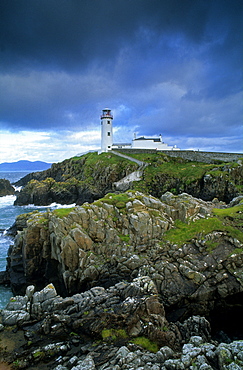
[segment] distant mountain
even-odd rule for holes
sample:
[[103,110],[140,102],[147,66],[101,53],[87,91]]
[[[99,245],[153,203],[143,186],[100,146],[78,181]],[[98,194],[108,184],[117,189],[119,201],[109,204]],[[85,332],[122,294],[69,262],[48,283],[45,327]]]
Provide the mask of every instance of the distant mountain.
[[27,160],[18,160],[20,161],[9,163],[5,162],[0,164],[0,171],[42,171],[47,169],[51,167],[52,164],[41,161],[36,161],[32,162]]

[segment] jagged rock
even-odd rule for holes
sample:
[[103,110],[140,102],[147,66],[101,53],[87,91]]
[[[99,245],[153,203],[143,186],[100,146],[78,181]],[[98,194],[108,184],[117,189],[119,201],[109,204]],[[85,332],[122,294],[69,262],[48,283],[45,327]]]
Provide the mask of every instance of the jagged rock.
[[[225,229],[218,226],[207,231],[201,230],[181,243],[166,239],[167,232],[176,230],[176,224],[194,227],[198,221],[214,220],[214,207],[227,211],[227,205],[216,199],[209,203],[184,193],[177,196],[167,192],[160,199],[134,191],[123,194],[109,194],[93,203],[67,209],[19,216],[12,231],[16,236],[14,245],[9,250],[7,274],[15,293],[23,292],[23,296],[13,297],[1,315],[0,337],[2,349],[1,357],[23,368],[36,368],[44,362],[51,368],[58,370],[96,369],[101,370],[123,370],[127,369],[160,370],[177,369],[222,370],[242,368],[243,361],[241,341],[232,342],[221,344],[211,340],[210,324],[202,315],[206,314],[213,324],[222,317],[224,322],[234,316],[233,305],[239,311],[234,319],[241,328],[243,285],[242,275],[243,255],[239,234],[241,219],[241,197],[234,199],[231,204],[237,207],[237,215],[229,215],[224,219]],[[120,176],[127,174],[125,168],[118,172],[116,167],[95,171],[94,176],[98,186],[86,188],[71,177],[74,168],[77,164],[74,159],[71,167],[70,161],[65,162],[65,172],[62,166],[54,166],[43,178],[41,173],[26,187],[19,199],[26,197],[26,201],[51,202],[58,196],[59,202],[92,200],[105,193]],[[202,184],[187,184],[190,191],[207,199],[217,196],[228,201],[237,193],[228,176],[217,182],[217,177],[211,172],[199,180]],[[145,345],[133,343],[140,336],[159,346],[151,353]],[[22,338],[18,350],[8,345],[11,334]],[[156,181],[150,183],[153,194],[161,193],[160,175]],[[227,167],[225,171],[236,171],[235,177],[240,177],[240,169]],[[176,179],[175,189],[183,183]],[[55,179],[49,175],[55,173]]]
[[[19,360],[24,361],[26,366],[62,356],[68,352],[75,343],[70,337],[70,333],[74,332],[76,336],[84,335],[94,339],[101,338],[103,332],[110,331],[110,338],[117,338],[114,340],[126,340],[130,337],[143,335],[161,345],[167,345],[155,356],[138,351],[133,353],[126,347],[122,347],[116,354],[116,360],[109,359],[109,365],[117,363],[121,368],[127,364],[132,367],[137,368],[146,364],[147,368],[158,368],[157,362],[162,363],[175,354],[168,346],[178,350],[180,347],[181,335],[176,325],[171,327],[165,318],[164,309],[158,298],[158,293],[154,284],[147,276],[134,279],[132,283],[119,283],[108,289],[97,287],[83,293],[66,298],[58,296],[53,285],[50,284],[41,291],[33,293],[33,287],[28,287],[24,297],[18,296],[10,300],[5,310],[1,311],[2,321],[4,328],[3,333],[8,332],[7,326],[14,326],[23,327],[25,331],[25,336],[31,344],[28,353],[19,351]],[[69,362],[68,368],[77,369],[96,369],[96,361],[92,350],[90,354],[86,354],[85,358],[75,358]],[[198,345],[202,342],[197,339],[191,345]],[[46,338],[44,344],[40,346],[40,338]],[[60,337],[68,339],[62,342],[57,341]],[[194,354],[195,349],[190,348]]]
[[9,280],[9,276],[7,272],[5,271],[0,271],[0,283],[1,285],[5,285],[8,286],[10,282]]
[[[169,193],[164,194],[161,200],[136,192],[131,191],[123,194],[109,194],[104,198],[93,203],[64,210],[42,213],[33,213],[17,221],[20,226],[14,245],[9,253],[8,272],[14,292],[25,292],[26,286],[33,283],[40,289],[50,282],[53,282],[58,292],[64,295],[78,293],[97,285],[107,287],[124,279],[130,281],[139,276],[149,275],[154,282],[168,313],[169,320],[185,319],[193,314],[209,315],[220,302],[224,303],[227,297],[243,292],[242,270],[243,256],[241,243],[223,231],[212,231],[187,241],[179,247],[176,243],[170,243],[162,240],[166,231],[173,228],[177,219],[182,220],[187,224],[191,225],[198,220],[211,218],[213,207],[227,207],[217,201],[207,202],[194,198],[186,193],[176,196]],[[208,251],[210,245],[214,246],[212,250]]]
[[78,361],[77,365],[76,366],[71,369],[73,370],[94,370],[96,369],[94,361],[92,357],[93,356],[87,355],[85,359],[81,361]]
[[[38,344],[41,336],[54,340],[63,337],[69,338],[70,333],[96,339],[101,338],[103,332],[110,331],[110,338],[117,337],[117,341],[131,337],[144,336],[154,341],[160,345],[166,344],[174,348],[179,348],[180,338],[180,333],[176,327],[172,326],[173,330],[169,329],[169,324],[165,318],[163,306],[158,299],[158,293],[154,284],[148,277],[135,278],[132,283],[119,283],[108,289],[97,287],[83,293],[66,298],[61,297],[57,295],[54,286],[50,284],[41,291],[33,293],[33,288],[28,286],[25,297],[18,296],[10,300],[5,310],[1,311],[2,322],[5,327],[14,326],[23,327],[26,332],[25,337],[34,344]],[[49,356],[53,357],[68,350],[70,343],[54,343],[31,350],[29,360],[36,362]],[[87,362],[88,367],[94,364],[88,356],[84,361],[78,361],[76,366],[83,366]]]
[[96,154],[90,154],[97,156],[97,161],[89,162],[89,155],[68,159],[60,163],[54,163],[49,170],[29,174],[16,183],[17,186],[25,186],[18,194],[15,203],[17,205],[23,205],[33,203],[36,205],[47,205],[56,202],[62,204],[73,204],[71,203],[82,204],[85,202],[92,202],[96,199],[100,198],[113,189],[113,183],[120,180],[138,167],[136,164],[122,158],[117,157],[116,163],[110,163],[111,154],[103,153],[101,157]]
[[[33,292],[33,287],[28,287],[24,297],[18,296],[10,300],[6,309],[1,312],[2,320],[0,337],[3,344],[7,343],[4,352],[4,360],[26,369],[40,367],[44,363],[54,370],[115,370],[137,369],[150,370],[190,369],[209,370],[222,370],[241,369],[243,364],[243,341],[237,341],[219,344],[210,341],[210,325],[203,317],[193,317],[182,323],[172,324],[173,330],[165,329],[165,325],[170,329],[171,326],[164,317],[164,310],[158,298],[158,293],[154,284],[147,276],[142,276],[131,283],[121,282],[108,289],[97,287],[85,292],[67,298],[63,298],[57,295],[54,286],[50,284],[41,291]],[[135,334],[149,338],[160,344],[159,348],[153,353],[142,347],[131,343],[131,328],[137,326],[137,322],[141,322],[141,331]],[[25,334],[25,342],[21,342],[18,349],[13,352],[9,342],[10,325],[19,327],[18,332],[13,335],[19,336],[19,332],[23,330]],[[110,333],[104,337],[103,342],[95,342],[97,338],[102,338],[101,333]],[[20,313],[29,315],[24,318],[20,317]],[[155,335],[163,332],[163,341],[160,335]],[[38,312],[34,307],[38,306]],[[12,321],[8,320],[12,315]]]
[[[196,197],[200,198],[204,200],[211,200],[217,198],[224,201],[228,203],[235,197],[239,194],[235,186],[232,181],[228,178],[224,176],[217,176],[212,174],[207,174],[202,177],[199,181],[186,186],[184,190],[189,193]],[[235,175],[238,180],[240,173],[242,173],[242,165],[237,172],[235,169]],[[224,170],[227,172],[227,169]]]
[[167,192],[161,196],[161,200],[165,203],[170,206],[167,210],[168,214],[175,220],[178,219],[184,222],[191,222],[201,218],[205,218],[211,215],[211,209],[215,207],[215,202],[207,202],[200,199],[195,198],[187,193],[183,193],[177,196],[169,192]]
[[[209,338],[210,339],[211,328],[209,322],[203,317],[197,316],[193,316],[182,322],[184,323],[177,322],[177,325],[184,341],[187,342],[190,340],[191,336],[193,336],[193,345],[196,345],[201,344],[201,340],[206,342]],[[198,340],[197,342],[197,338],[199,338]]]
[[232,199],[230,203],[229,204],[230,207],[232,207],[236,205],[237,205],[243,201],[243,195],[239,195],[241,196],[238,196]]
[[[114,153],[104,153],[100,156],[96,153],[92,153],[78,157],[68,159],[60,163],[56,163],[48,170],[29,174],[18,181],[16,185],[25,187],[17,195],[15,204],[20,205],[32,203],[39,205],[47,205],[53,202],[64,204],[70,203],[82,204],[87,201],[91,202],[103,196],[108,192],[117,190],[124,191],[135,187],[158,198],[167,191],[171,191],[177,194],[184,192],[188,193],[195,197],[208,201],[217,198],[228,203],[235,197],[240,194],[237,187],[242,184],[242,177],[243,167],[241,162],[216,166],[209,166],[199,162],[197,166],[202,169],[193,174],[192,169],[197,165],[189,163],[187,159],[177,158],[171,158],[164,153],[150,153],[146,163],[140,162],[145,165],[138,170],[138,165],[127,158],[115,157]],[[170,163],[169,169],[160,165],[165,163]],[[150,171],[151,167],[157,171]],[[141,175],[141,185],[139,180]]]
[[13,186],[11,185],[9,180],[4,179],[0,179],[0,197],[8,195],[12,195],[15,194],[15,190]]

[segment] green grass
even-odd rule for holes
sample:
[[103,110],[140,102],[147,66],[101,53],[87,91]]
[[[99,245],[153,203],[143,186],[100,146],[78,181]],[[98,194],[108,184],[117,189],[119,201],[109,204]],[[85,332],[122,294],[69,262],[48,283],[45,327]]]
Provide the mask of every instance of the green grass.
[[149,193],[155,196],[159,196],[167,190],[171,191],[172,190],[175,195],[180,191],[184,190],[184,188],[194,182],[199,180],[206,174],[208,170],[210,170],[215,166],[209,164],[193,162],[189,161],[183,161],[179,158],[170,158],[170,161],[166,162],[161,161],[157,160],[152,161],[150,166],[147,166],[144,171],[143,180],[140,181],[133,184],[135,190],[143,191],[144,192]]
[[129,242],[130,238],[130,236],[128,235],[118,234],[119,238],[123,241],[127,243]]
[[[113,193],[107,193],[104,198],[101,198],[93,203],[95,205],[101,208],[104,203],[115,206],[116,207],[122,212],[124,212],[126,207],[126,203],[135,198],[130,198],[128,194],[126,193],[115,194]],[[117,219],[118,218],[114,217],[113,221],[117,221]]]
[[102,335],[102,339],[106,341],[115,341],[119,339],[126,339],[128,337],[125,330],[121,329],[103,329],[101,335]]
[[152,175],[160,172],[178,176],[183,178],[185,177],[194,179],[196,178],[200,178],[205,172],[215,168],[215,164],[209,164],[198,162],[194,162],[181,159],[183,158],[170,157],[162,153],[154,153],[146,154],[140,153],[142,154],[133,154],[130,156],[151,164],[145,169],[145,173]]
[[216,208],[213,209],[213,214],[220,217],[226,217],[243,218],[242,214],[243,212],[243,204],[240,204],[233,207],[220,209]]
[[120,210],[126,207],[126,204],[127,202],[132,200],[132,198],[126,193],[115,194],[113,193],[108,193],[105,197],[100,199],[99,201],[101,202],[101,201],[111,205],[115,206]]
[[38,223],[44,225],[46,225],[47,227],[48,223],[48,219],[43,217],[42,217],[38,219]]
[[[131,156],[148,163],[151,164],[145,168],[144,173],[143,180],[140,181],[133,184],[134,189],[157,196],[159,196],[163,193],[168,190],[173,192],[173,194],[177,194],[182,191],[186,191],[186,187],[195,182],[201,179],[204,175],[209,174],[213,177],[223,177],[234,183],[238,190],[242,189],[242,183],[241,176],[233,178],[230,171],[225,171],[225,167],[226,163],[218,164],[210,164],[199,162],[194,162],[177,157],[177,158],[170,157],[162,153],[159,152],[155,153],[128,154]],[[233,162],[227,164],[228,167],[237,170],[238,164]]]
[[[116,340],[126,339],[129,337],[124,329],[103,329],[101,334],[104,341],[113,342],[118,341]],[[154,342],[150,341],[148,338],[144,337],[138,337],[131,340],[130,341],[130,342],[142,347],[143,348],[151,352],[156,353],[158,350],[158,345]]]
[[237,239],[242,242],[243,242],[243,231],[242,233],[243,225],[243,203],[241,203],[237,205],[236,206],[223,209],[213,209],[213,214],[224,223],[226,230],[232,237]]
[[148,338],[141,336],[142,337],[138,337],[131,340],[131,342],[151,352],[156,353],[158,350],[159,349],[157,344],[156,343],[149,340]]
[[[198,237],[202,238],[203,236],[208,234],[214,231],[219,231],[226,232],[232,237],[237,239],[241,242],[243,242],[242,224],[243,216],[243,206],[241,203],[240,205],[233,207],[222,209],[213,209],[213,216],[206,219],[200,219],[188,224],[176,219],[175,228],[168,230],[164,235],[164,239],[172,243],[177,244],[180,246],[186,242]],[[207,241],[208,251],[211,251],[217,244],[217,243]]]
[[242,229],[243,228],[239,229],[235,227],[230,225],[226,225],[225,229],[231,237],[232,237],[238,240],[242,243],[243,243],[243,234]]
[[210,253],[220,244],[218,242],[214,242],[210,240],[208,240],[207,242],[206,240],[207,252]]
[[164,234],[164,238],[172,243],[176,244],[181,245],[190,240],[199,236],[199,234],[207,234],[215,230],[222,231],[224,230],[223,222],[218,219],[213,217],[212,218],[196,220],[196,221],[190,224],[185,223],[177,219],[175,223],[175,228],[170,229]]
[[45,354],[43,351],[35,351],[34,353],[33,351],[33,356],[36,360],[37,358],[40,359],[44,358]]
[[[117,175],[121,172],[130,169],[130,173],[131,172],[137,169],[138,165],[124,158],[119,157],[114,154],[110,153],[101,153],[99,156],[97,152],[89,153],[83,156],[79,157],[73,157],[71,160],[71,164],[74,168],[76,172],[76,177],[80,180],[85,180],[85,182],[95,185],[99,179],[99,177],[103,177],[104,173],[106,173],[106,181],[110,176],[112,177]],[[94,176],[94,172],[99,173],[98,178]]]
[[[162,174],[172,177],[184,179],[188,184],[200,178],[208,171],[212,170],[216,166],[213,164],[208,164],[188,161],[181,158],[174,158],[158,152],[159,153],[152,153],[148,154],[144,153],[136,154],[128,154],[130,156],[150,164],[149,166],[145,168],[144,175],[144,180],[134,184],[135,189],[148,192],[151,181],[155,183]],[[82,172],[82,179],[87,182],[95,184],[97,180],[93,176],[94,170],[102,168],[101,175],[109,168],[116,174],[121,173],[121,171],[129,170],[130,173],[139,167],[134,163],[124,158],[119,157],[111,153],[103,153],[99,155],[96,153],[89,153],[81,157],[74,157],[71,159],[71,163],[77,172]]]
[[53,212],[57,217],[62,218],[66,217],[70,214],[69,213],[73,211],[75,207],[70,207],[72,208],[60,208],[53,211]]
[[236,254],[241,254],[243,252],[243,248],[235,248],[231,253],[231,255]]
[[148,178],[152,176],[158,176],[158,173],[165,174],[172,176],[175,176],[182,179],[186,179],[188,183],[200,178],[204,175],[207,170],[204,165],[199,166],[198,164],[194,164],[195,166],[194,168],[192,162],[188,163],[174,163],[168,162],[170,163],[165,163],[159,166],[151,167],[147,167],[145,170],[146,178]]
[[89,153],[83,156],[79,157],[73,157],[72,160],[74,160],[78,162],[80,161],[84,161],[85,159],[85,164],[92,167],[98,163],[99,161],[104,163],[104,165],[116,164],[119,163],[126,162],[128,161],[124,158],[119,157],[117,156],[112,153],[102,153],[98,155],[97,151],[92,153]]
[[[133,154],[129,153],[129,156],[139,159],[150,164],[144,170],[143,179],[133,183],[133,189],[138,190],[146,194],[150,194],[159,197],[166,191],[172,191],[174,195],[183,191],[190,192],[188,188],[192,184],[198,186],[196,182],[200,180],[205,174],[209,174],[214,177],[223,177],[232,183],[239,192],[243,189],[242,177],[237,163],[210,164],[194,162],[180,158],[169,157],[161,152],[155,153],[145,153]],[[112,188],[112,184],[119,179],[134,171],[138,168],[137,164],[124,158],[119,157],[112,153],[103,153],[99,155],[95,152],[78,157],[77,156],[52,165],[53,176],[58,173],[58,181],[55,182],[52,178],[48,178],[42,181],[31,180],[25,188],[26,193],[40,192],[44,192],[51,189],[55,192],[68,191],[73,191],[74,187],[83,189],[86,188],[94,192],[104,191],[104,188]],[[124,203],[116,204],[120,209],[124,209]],[[231,167],[233,171],[224,170],[226,164],[229,170]]]

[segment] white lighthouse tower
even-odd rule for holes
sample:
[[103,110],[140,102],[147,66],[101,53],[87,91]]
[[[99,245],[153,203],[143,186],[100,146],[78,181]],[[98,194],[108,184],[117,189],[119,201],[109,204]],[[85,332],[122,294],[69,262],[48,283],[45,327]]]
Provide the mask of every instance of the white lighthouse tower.
[[112,123],[113,117],[110,109],[107,108],[102,110],[101,121],[101,152],[106,152],[110,150],[111,150],[113,142],[113,138]]

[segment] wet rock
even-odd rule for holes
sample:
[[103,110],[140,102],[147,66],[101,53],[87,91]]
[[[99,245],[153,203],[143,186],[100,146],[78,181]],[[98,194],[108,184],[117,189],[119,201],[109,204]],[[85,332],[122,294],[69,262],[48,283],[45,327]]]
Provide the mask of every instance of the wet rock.
[[[145,335],[161,344],[166,342],[171,344],[172,347],[177,345],[179,339],[174,331],[164,330],[164,327],[168,327],[163,306],[158,299],[158,293],[154,284],[148,277],[142,277],[134,279],[132,283],[118,284],[106,290],[101,287],[93,288],[89,291],[66,298],[58,296],[53,285],[50,284],[41,291],[33,293],[33,296],[28,294],[32,287],[27,289],[27,295],[23,297],[17,296],[7,305],[6,309],[2,311],[2,321],[4,325],[24,325],[38,321],[40,325],[34,329],[40,333],[47,335],[51,333],[52,337],[57,337],[62,334],[72,331],[79,333],[80,329],[84,335],[84,333],[90,336],[94,335],[100,337],[103,329],[113,328],[115,322],[117,329],[124,329],[128,336],[132,336]],[[115,332],[114,335],[120,335]]]
[[[173,321],[182,320],[195,314],[210,315],[216,306],[231,296],[241,293],[243,288],[242,274],[243,250],[241,242],[227,232],[214,230],[204,234],[203,230],[197,236],[181,245],[164,240],[164,236],[167,231],[174,228],[178,219],[190,225],[202,219],[209,219],[213,217],[212,210],[217,202],[205,202],[184,193],[177,196],[166,192],[160,200],[138,192],[131,192],[121,194],[109,194],[104,198],[96,202],[67,210],[64,216],[59,216],[58,211],[42,213],[33,213],[16,221],[20,228],[15,239],[15,243],[9,252],[7,271],[13,291],[24,294],[27,286],[33,284],[40,290],[49,283],[53,282],[58,293],[65,296],[81,292],[96,286],[109,287],[123,280],[130,281],[139,276],[149,276],[153,281],[167,310],[168,318]],[[209,254],[209,246],[213,247]],[[137,289],[134,285],[129,289]]]
[[[195,364],[208,370],[218,362],[224,364],[225,358],[222,353],[226,353],[234,360],[241,361],[242,342],[230,343],[225,351],[225,345],[218,348],[210,342],[210,328],[208,322],[203,318],[194,316],[183,323],[173,324],[168,323],[165,317],[164,309],[159,301],[156,286],[148,276],[142,276],[129,283],[122,282],[108,289],[101,287],[95,287],[88,291],[65,298],[58,296],[53,285],[49,285],[39,292],[33,292],[33,287],[28,287],[25,297],[14,297],[15,301],[11,300],[6,309],[1,312],[4,333],[10,325],[24,328],[26,340],[30,343],[24,358],[20,351],[16,358],[29,366],[59,358],[59,364],[52,368],[59,369],[107,369],[159,369],[163,368],[168,369],[186,369]],[[142,336],[160,344],[160,349],[153,354],[128,342],[129,338]],[[107,352],[112,341],[123,342],[124,344]],[[92,341],[102,337],[106,333],[104,344],[93,345]],[[90,343],[80,348],[81,339],[84,334]],[[71,348],[77,348],[75,356],[66,356]],[[46,342],[40,347],[40,338]],[[61,337],[66,339],[62,342],[57,340]],[[194,337],[189,337],[191,332],[195,333]],[[186,342],[179,352],[183,341]]]
[[12,195],[15,194],[15,190],[13,186],[11,185],[9,180],[4,179],[0,179],[0,197],[8,195]]

